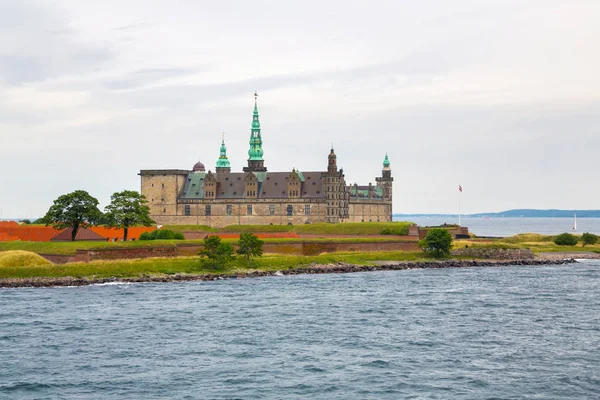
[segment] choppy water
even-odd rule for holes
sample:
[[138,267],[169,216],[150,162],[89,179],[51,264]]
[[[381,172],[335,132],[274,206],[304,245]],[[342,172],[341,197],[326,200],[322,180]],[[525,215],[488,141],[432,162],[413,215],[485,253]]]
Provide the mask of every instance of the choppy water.
[[561,266],[414,270],[336,275],[270,277],[257,279],[162,284],[108,285],[92,287],[0,290],[0,399],[157,399],[236,398],[487,399],[545,399],[600,398],[600,263]]
[[[461,225],[469,227],[469,230],[479,236],[510,236],[523,233],[558,234],[566,232],[573,233],[573,228],[574,222],[573,218],[465,218],[461,218]],[[394,220],[408,220],[416,223],[421,226],[426,226],[439,225],[444,223],[453,224],[458,223],[457,218],[425,217],[408,217],[396,218],[395,216]],[[600,234],[600,218],[579,218],[577,221],[577,233],[591,232],[590,233]]]

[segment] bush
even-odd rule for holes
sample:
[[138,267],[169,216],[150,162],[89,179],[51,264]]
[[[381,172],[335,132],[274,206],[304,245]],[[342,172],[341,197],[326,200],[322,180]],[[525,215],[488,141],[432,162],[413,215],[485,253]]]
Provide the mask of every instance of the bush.
[[561,246],[574,246],[576,245],[578,241],[577,237],[571,234],[567,233],[564,233],[559,235],[555,238],[554,243]]
[[401,226],[399,227],[384,227],[380,232],[381,235],[396,235],[403,236],[408,235],[408,227],[406,226]]
[[165,230],[157,230],[150,232],[145,232],[140,235],[139,240],[184,240],[185,238],[181,232],[175,232],[171,230],[163,229]]
[[428,231],[427,236],[419,242],[419,244],[425,252],[430,253],[434,255],[439,256],[445,255],[449,253],[452,246],[453,239],[451,234],[446,229],[440,228],[435,228]]
[[598,236],[594,234],[588,233],[583,233],[582,238],[582,246],[588,245],[592,245],[597,243],[598,241]]

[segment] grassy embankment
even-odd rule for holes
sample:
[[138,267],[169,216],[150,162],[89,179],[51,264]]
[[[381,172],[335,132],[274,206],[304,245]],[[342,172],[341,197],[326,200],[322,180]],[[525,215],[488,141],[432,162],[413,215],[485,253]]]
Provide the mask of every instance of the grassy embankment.
[[[570,253],[591,252],[600,252],[600,244],[582,246],[581,242],[574,246],[559,246],[554,243],[555,235],[546,235],[526,233],[500,239],[490,240],[479,240],[475,239],[467,240],[456,240],[454,243],[454,248],[462,248],[466,245],[473,248],[492,248],[513,249],[526,248],[531,249],[534,253],[555,252],[566,252]],[[580,237],[582,235],[575,235]]]
[[241,272],[257,271],[275,271],[308,266],[313,263],[325,264],[329,263],[344,262],[359,265],[368,265],[376,261],[388,260],[405,261],[412,261],[431,260],[422,253],[396,252],[378,252],[360,253],[353,252],[349,253],[336,253],[313,256],[299,256],[267,255],[254,260],[254,265],[252,269],[246,269],[244,260],[238,259],[225,267],[216,269],[202,264],[199,257],[157,258],[150,259],[130,260],[95,261],[88,263],[77,263],[58,265],[36,266],[0,266],[0,279],[13,278],[54,277],[74,277],[78,278],[139,277],[146,275],[191,274],[233,274]]
[[[386,242],[399,240],[395,235],[380,235],[381,232],[385,227],[401,234],[408,233],[409,222],[395,222],[393,223],[358,223],[336,224],[309,224],[300,226],[256,225],[237,225],[224,228],[222,232],[280,232],[297,231],[323,236],[307,239],[311,241],[344,242]],[[20,241],[10,242],[0,242],[0,251],[21,250],[44,254],[64,254],[71,255],[75,254],[77,249],[91,250],[97,249],[131,248],[161,246],[174,246],[188,244],[202,244],[204,240],[197,239],[193,240],[166,240],[119,242],[24,242]],[[214,232],[216,230],[210,227],[193,225],[180,225],[178,226],[165,226],[165,229],[178,228],[175,230],[186,231],[192,230],[203,231],[207,228]],[[266,243],[298,243],[308,240],[300,238],[266,238],[262,240]],[[379,235],[378,237],[353,238],[328,238],[327,235]],[[238,240],[233,238],[222,240],[234,244]]]
[[163,228],[178,231],[186,231],[225,232],[231,233],[246,232],[295,232],[299,234],[322,235],[380,235],[383,229],[393,230],[395,235],[404,235],[408,234],[408,226],[412,223],[408,222],[365,222],[363,223],[345,223],[339,224],[323,223],[319,223],[300,225],[233,225],[227,226],[221,229],[217,229],[201,225],[167,225]]

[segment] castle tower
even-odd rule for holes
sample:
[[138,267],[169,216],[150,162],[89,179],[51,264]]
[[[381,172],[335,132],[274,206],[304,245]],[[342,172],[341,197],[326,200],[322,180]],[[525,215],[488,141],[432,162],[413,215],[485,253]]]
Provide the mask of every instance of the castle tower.
[[392,195],[393,177],[391,176],[391,172],[390,163],[386,152],[385,158],[383,162],[382,176],[376,178],[377,186],[382,187],[383,189],[383,199],[389,203],[389,214],[390,222],[392,219],[392,209],[391,205],[392,201]]
[[337,169],[337,157],[332,146],[328,159],[328,165],[327,172],[323,174],[322,178],[324,182],[323,186],[325,191],[327,209],[325,219],[325,221],[335,223],[339,222],[348,215],[348,207],[347,196],[345,188],[345,181],[343,171]]
[[243,168],[244,173],[251,171],[256,172],[264,172],[268,170],[264,166],[261,132],[260,129],[259,115],[257,107],[257,99],[258,95],[255,91],[255,104],[251,131],[251,135],[249,143],[250,147],[248,153],[249,157],[248,162],[248,166]]
[[217,176],[224,174],[230,173],[231,170],[230,163],[226,154],[226,147],[224,141],[224,133],[223,133],[221,146],[220,149],[220,155],[217,161],[216,166],[216,170]]

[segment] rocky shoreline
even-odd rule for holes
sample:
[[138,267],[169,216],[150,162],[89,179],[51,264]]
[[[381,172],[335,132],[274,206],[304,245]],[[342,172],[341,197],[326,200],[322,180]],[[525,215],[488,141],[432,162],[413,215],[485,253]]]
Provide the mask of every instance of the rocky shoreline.
[[132,278],[121,278],[117,277],[103,278],[83,278],[65,277],[49,278],[45,277],[35,278],[18,278],[0,279],[0,288],[37,287],[85,286],[98,284],[121,283],[162,282],[208,281],[273,276],[336,273],[352,273],[374,271],[387,271],[432,268],[457,268],[480,267],[515,266],[538,266],[576,263],[575,259],[549,260],[528,260],[503,260],[499,261],[485,260],[453,260],[418,262],[382,262],[374,266],[355,265],[343,263],[331,264],[316,264],[305,267],[300,267],[278,271],[251,271],[242,273],[224,274],[186,274],[160,275],[148,275]]

